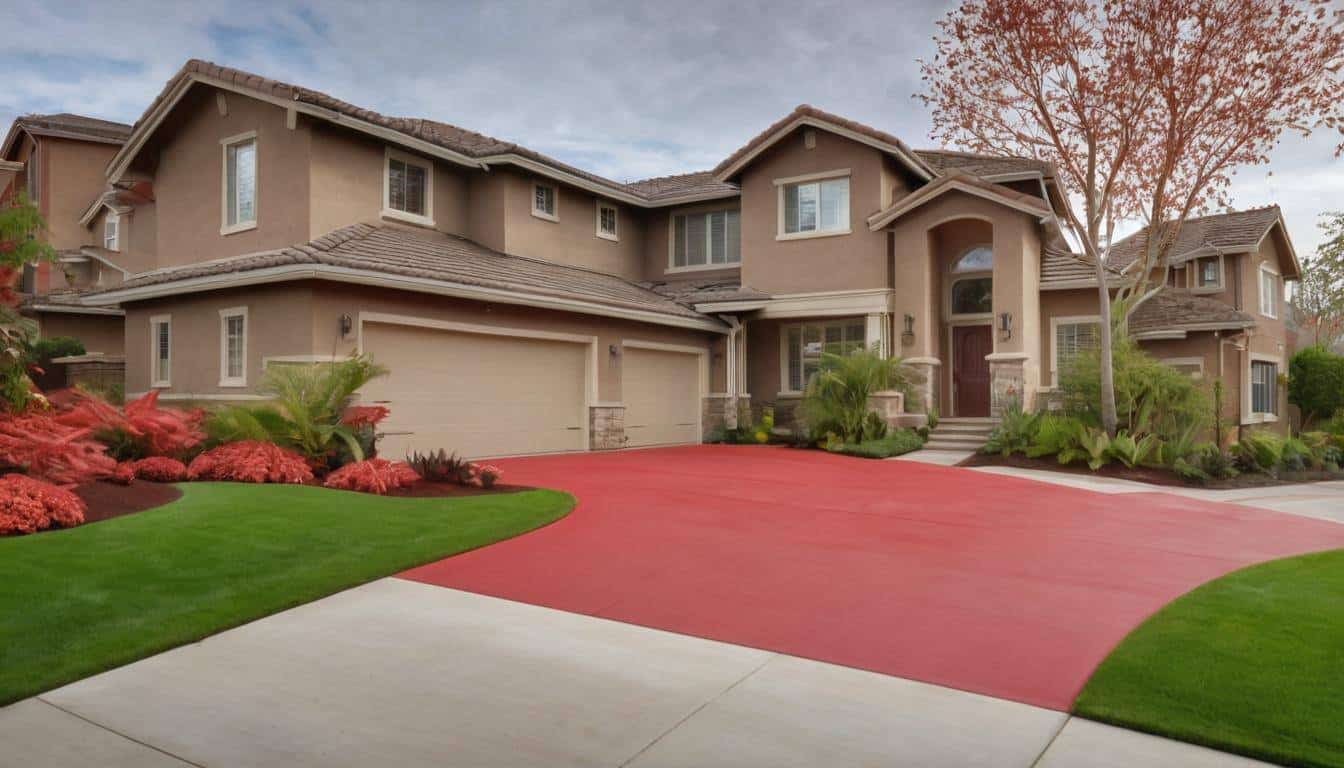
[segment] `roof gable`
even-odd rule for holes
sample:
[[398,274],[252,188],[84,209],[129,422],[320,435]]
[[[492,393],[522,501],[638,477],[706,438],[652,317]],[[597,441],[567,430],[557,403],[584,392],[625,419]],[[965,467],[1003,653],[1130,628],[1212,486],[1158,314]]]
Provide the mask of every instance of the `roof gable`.
[[875,214],[868,219],[869,228],[874,231],[884,228],[900,217],[929,203],[947,193],[955,191],[975,196],[1041,218],[1051,216],[1053,212],[1040,198],[1013,190],[998,184],[986,181],[962,171],[950,170],[933,181],[899,200],[888,208]]
[[32,136],[58,138],[104,144],[121,145],[131,133],[132,126],[121,123],[68,113],[45,115],[24,115],[15,119],[0,147],[0,158],[8,158],[17,145],[19,136],[26,133]]
[[[1167,257],[1171,263],[1178,264],[1201,255],[1243,253],[1257,250],[1265,238],[1277,230],[1286,248],[1290,268],[1284,275],[1292,280],[1300,275],[1300,264],[1284,224],[1281,211],[1277,205],[1266,207],[1235,211],[1188,219],[1184,222]],[[1118,269],[1128,270],[1137,262],[1143,251],[1150,228],[1145,228],[1111,245],[1107,263]]]

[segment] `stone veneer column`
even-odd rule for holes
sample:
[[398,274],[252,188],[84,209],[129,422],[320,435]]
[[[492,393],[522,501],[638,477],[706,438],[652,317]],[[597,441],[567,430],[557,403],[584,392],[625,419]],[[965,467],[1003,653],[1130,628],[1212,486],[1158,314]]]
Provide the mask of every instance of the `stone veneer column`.
[[1016,401],[1025,409],[1029,410],[1033,405],[1027,400],[1025,369],[1027,354],[993,354],[988,356],[991,382],[991,417],[998,417],[1010,402]]
[[624,415],[625,407],[621,405],[600,405],[590,407],[589,440],[591,450],[607,450],[623,448],[626,442],[626,436],[624,430]]
[[745,423],[749,424],[752,420],[749,394],[735,396],[721,393],[708,395],[702,399],[702,433],[708,437],[716,432],[735,428]]
[[927,413],[931,407],[938,407],[941,413],[942,409],[939,403],[939,376],[941,361],[934,357],[910,357],[903,361],[905,367],[913,371],[915,380],[914,385],[915,390],[923,396],[923,403],[907,403],[907,410],[914,409]]

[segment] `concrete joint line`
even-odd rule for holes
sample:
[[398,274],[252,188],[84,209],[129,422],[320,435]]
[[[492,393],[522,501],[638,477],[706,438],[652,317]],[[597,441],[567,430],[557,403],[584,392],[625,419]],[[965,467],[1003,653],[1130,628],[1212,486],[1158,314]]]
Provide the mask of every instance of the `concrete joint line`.
[[625,768],[653,747],[665,737],[683,725],[709,705],[725,695],[758,672],[771,661],[776,658],[779,654],[769,654],[765,660],[740,678],[729,685],[717,694],[704,701],[670,727],[660,734],[629,758],[620,764],[619,768]]
[[61,712],[122,738],[164,755],[181,763],[199,768],[207,768],[205,766],[141,740],[111,728],[58,705],[38,695],[37,700]]
[[1065,717],[1056,731],[1051,737],[1029,768],[1036,768],[1062,733],[1067,724],[1073,719],[1072,715],[1066,713]]

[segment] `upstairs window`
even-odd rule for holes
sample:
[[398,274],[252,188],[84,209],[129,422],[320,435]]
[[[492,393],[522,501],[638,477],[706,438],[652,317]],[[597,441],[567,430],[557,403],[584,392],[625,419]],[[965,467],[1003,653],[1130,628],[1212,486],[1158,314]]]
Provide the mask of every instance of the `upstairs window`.
[[104,219],[103,236],[103,244],[105,249],[111,251],[119,251],[119,214],[109,211]]
[[220,364],[220,386],[227,387],[246,386],[246,369],[247,341],[246,336],[247,310],[246,306],[220,310],[221,355]]
[[167,315],[150,317],[151,377],[150,387],[171,387],[171,318]]
[[1276,414],[1277,404],[1277,365],[1271,362],[1254,360],[1251,363],[1251,412],[1255,414]]
[[1195,278],[1197,288],[1202,289],[1216,290],[1222,288],[1222,262],[1219,256],[1199,258],[1196,262]]
[[611,240],[618,240],[618,223],[616,207],[599,201],[597,205],[597,228],[596,233],[598,237]]
[[554,186],[537,183],[533,187],[532,215],[552,221],[558,221],[557,206],[557,190]]
[[388,148],[385,155],[384,216],[432,226],[432,163],[424,159]]
[[1282,291],[1280,284],[1280,277],[1267,265],[1261,265],[1259,273],[1259,294],[1260,314],[1270,318],[1277,318],[1279,303]]
[[847,355],[864,348],[866,342],[864,318],[796,325],[788,327],[785,334],[785,357],[787,366],[785,374],[784,392],[801,392],[818,369],[823,354]]
[[704,213],[673,215],[672,253],[670,263],[671,269],[709,268],[739,264],[741,260],[740,245],[740,213],[735,210],[722,210]]
[[255,131],[221,141],[224,152],[224,217],[222,235],[254,228],[257,220],[257,164]]
[[781,210],[780,236],[784,238],[817,234],[841,234],[849,231],[849,177],[824,180],[780,184]]

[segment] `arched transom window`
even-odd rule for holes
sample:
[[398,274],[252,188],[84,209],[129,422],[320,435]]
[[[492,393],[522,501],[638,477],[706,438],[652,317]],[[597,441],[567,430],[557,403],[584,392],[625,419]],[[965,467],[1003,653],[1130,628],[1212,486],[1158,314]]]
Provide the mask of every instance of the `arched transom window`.
[[957,273],[991,271],[993,262],[992,249],[988,246],[978,246],[971,249],[961,256],[953,266],[952,272]]

